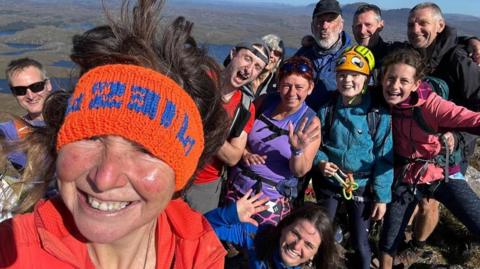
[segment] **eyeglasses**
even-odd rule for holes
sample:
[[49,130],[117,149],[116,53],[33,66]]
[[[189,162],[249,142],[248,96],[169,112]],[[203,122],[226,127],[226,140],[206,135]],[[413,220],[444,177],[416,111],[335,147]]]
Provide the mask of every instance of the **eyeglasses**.
[[284,64],[280,69],[281,72],[285,72],[289,73],[291,72],[304,73],[311,73],[312,71],[310,67],[305,63],[288,63],[288,62]]
[[48,79],[45,79],[45,80],[37,82],[34,83],[27,86],[10,86],[10,88],[12,92],[15,96],[22,96],[26,95],[27,91],[27,89],[29,89],[34,93],[36,93],[44,90],[45,88],[46,83]]
[[277,50],[273,50],[273,55],[277,57],[281,57],[282,55],[282,51]]

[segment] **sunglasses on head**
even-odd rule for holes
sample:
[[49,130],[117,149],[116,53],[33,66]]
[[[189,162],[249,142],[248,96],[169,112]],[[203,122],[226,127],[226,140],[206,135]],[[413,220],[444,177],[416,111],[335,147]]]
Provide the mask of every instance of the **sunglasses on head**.
[[29,90],[30,88],[31,92],[36,93],[44,90],[45,88],[46,83],[48,79],[45,79],[45,80],[37,82],[34,83],[27,86],[10,86],[10,88],[12,92],[15,96],[21,96],[26,95],[27,91],[28,88]]
[[305,63],[286,63],[281,67],[281,71],[284,72],[291,73],[289,72],[304,73],[309,73],[312,71],[310,67]]

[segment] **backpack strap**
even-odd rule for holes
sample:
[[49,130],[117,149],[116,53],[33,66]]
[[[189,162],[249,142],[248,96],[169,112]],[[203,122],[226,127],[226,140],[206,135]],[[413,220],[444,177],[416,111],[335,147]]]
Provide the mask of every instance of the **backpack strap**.
[[445,149],[445,155],[444,153],[445,160],[440,161],[439,157],[442,157],[439,155],[435,156],[433,160],[438,165],[439,165],[444,162],[443,166],[444,172],[444,178],[445,182],[449,182],[449,170],[450,162],[449,164],[450,156],[450,152],[448,149],[448,144],[446,140],[442,135],[438,133],[431,127],[426,122],[421,109],[420,107],[414,107],[412,116],[414,121],[417,123],[422,130],[429,134],[438,136],[443,145]]
[[262,139],[262,142],[266,142],[274,139],[283,135],[288,135],[290,131],[286,130],[285,130],[275,125],[263,114],[262,114],[258,117],[258,121],[259,120],[266,124],[267,125],[263,128],[259,129],[260,132],[263,129],[268,128],[272,133],[272,134]]
[[[289,135],[289,130],[286,130],[277,126],[269,119],[268,119],[262,112],[257,119],[263,122],[266,126],[260,129],[259,131],[264,129],[267,128],[272,132],[272,134],[262,139],[262,142],[266,142],[274,139],[283,135]],[[305,109],[305,111],[300,118],[300,121],[305,118],[307,118],[306,126],[308,126],[312,120],[316,115],[316,113],[308,107],[304,107],[299,109]]]
[[413,106],[413,119],[419,126],[422,130],[429,134],[435,134],[437,133],[433,128],[428,125],[423,116],[423,115],[422,111],[420,107],[415,106],[414,108]]
[[252,116],[250,112],[250,106],[252,105],[253,97],[250,93],[249,89],[245,85],[242,88],[242,94],[241,101],[238,105],[233,115],[231,123],[229,129],[229,138],[236,137],[240,136],[240,135],[247,123],[250,117]]
[[442,79],[437,77],[431,76],[426,76],[424,80],[426,82],[429,84],[432,90],[444,99],[447,100],[449,99],[449,87],[447,83]]
[[335,114],[337,98],[339,95],[336,91],[331,94],[330,100],[327,103],[325,109],[326,107],[325,116],[325,122],[321,129],[322,141],[324,136],[325,137],[326,137],[333,124],[334,112]]
[[375,136],[378,129],[378,127],[380,120],[380,109],[376,107],[372,107],[368,113],[367,114],[367,121],[369,132],[372,138],[372,140]]

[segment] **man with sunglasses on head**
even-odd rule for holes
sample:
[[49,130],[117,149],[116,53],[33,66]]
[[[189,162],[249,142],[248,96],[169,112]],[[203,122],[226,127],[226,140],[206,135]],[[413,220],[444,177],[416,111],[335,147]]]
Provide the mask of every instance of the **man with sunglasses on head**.
[[[4,137],[5,139],[14,141],[23,138],[28,131],[28,125],[37,126],[43,126],[44,124],[42,113],[43,106],[46,98],[52,90],[52,87],[45,70],[40,62],[30,58],[21,58],[11,61],[8,65],[6,71],[6,76],[12,93],[15,97],[18,103],[27,113],[19,119],[14,119],[0,124],[0,137]],[[25,165],[26,161],[26,157],[24,153],[15,152],[8,155],[8,159],[17,170],[21,171]]]
[[201,213],[205,213],[217,207],[219,202],[222,186],[222,182],[221,178],[224,165],[231,167],[238,163],[242,156],[247,142],[247,135],[252,127],[255,114],[255,110],[252,103],[253,98],[253,94],[241,89],[246,85],[253,81],[263,70],[269,62],[269,58],[270,52],[268,47],[261,39],[248,42],[242,42],[236,45],[231,51],[225,62],[226,66],[221,75],[220,81],[223,105],[231,121],[229,136],[214,157],[197,175],[191,186],[185,190],[184,197],[188,204],[193,208]]
[[302,47],[296,52],[296,56],[304,56],[313,62],[315,70],[315,87],[313,92],[306,100],[307,105],[316,111],[324,104],[326,104],[330,97],[332,92],[336,90],[335,72],[336,62],[339,57],[344,50],[352,45],[349,35],[343,31],[344,22],[342,16],[342,12],[339,3],[335,0],[321,0],[316,5],[312,15],[311,30],[316,42],[312,47]]

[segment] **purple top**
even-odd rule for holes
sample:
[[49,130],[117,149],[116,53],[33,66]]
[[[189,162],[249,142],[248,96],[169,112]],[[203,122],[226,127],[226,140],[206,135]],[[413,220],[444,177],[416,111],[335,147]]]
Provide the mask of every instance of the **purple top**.
[[[288,134],[288,124],[291,120],[295,128],[302,119],[304,115],[316,115],[305,103],[294,113],[281,120],[276,120],[271,117],[272,113],[277,106],[278,102],[274,102],[267,107],[263,115],[274,125],[284,130],[283,134],[272,139],[271,135],[274,134],[268,127],[266,123],[258,118],[254,122],[252,129],[248,136],[247,144],[250,152],[263,156],[267,156],[265,164],[253,165],[247,166],[243,161],[232,169],[231,177],[235,188],[242,193],[246,193],[257,181],[241,173],[245,169],[252,171],[257,175],[271,180],[277,183],[281,181],[295,178],[289,167],[289,161],[291,157],[291,152]],[[262,190],[271,200],[283,197],[274,186],[262,182]],[[308,110],[312,113],[305,114]]]

